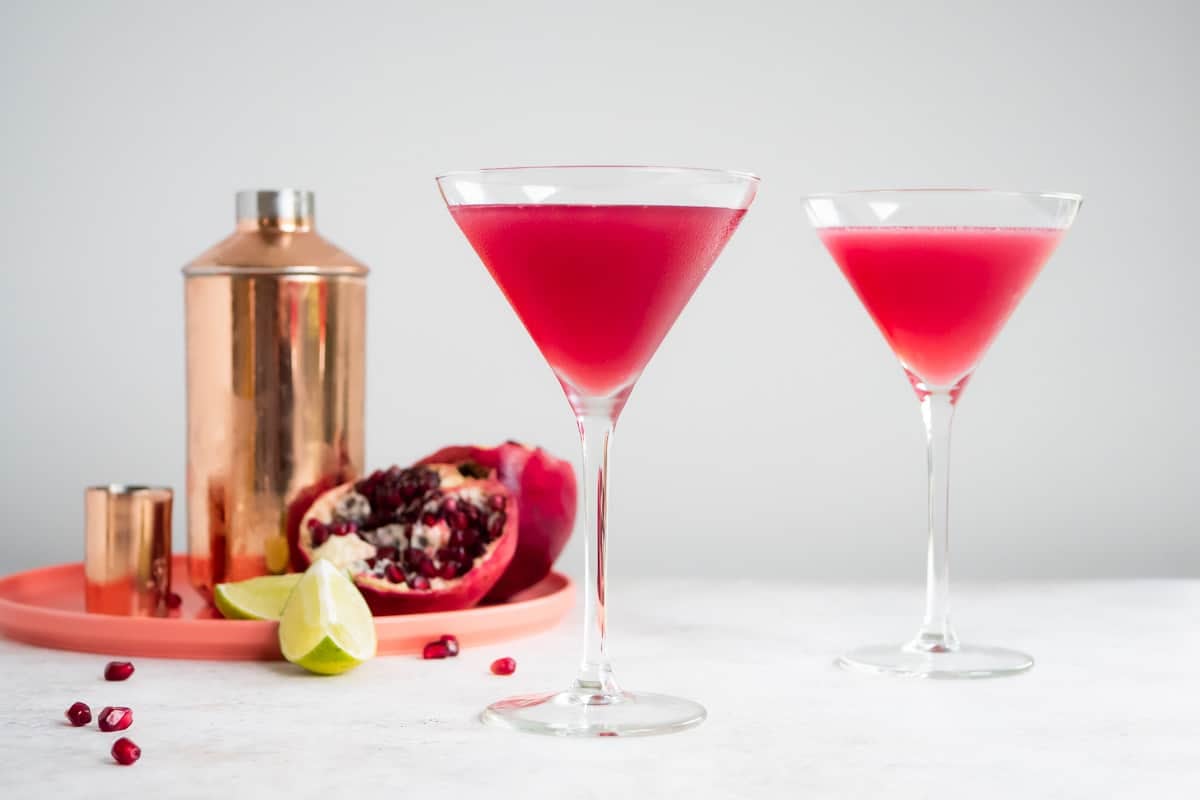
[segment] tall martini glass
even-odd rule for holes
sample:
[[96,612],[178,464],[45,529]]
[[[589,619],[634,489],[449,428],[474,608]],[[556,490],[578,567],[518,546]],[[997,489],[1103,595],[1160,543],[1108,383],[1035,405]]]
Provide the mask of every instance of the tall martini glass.
[[1077,195],[1057,193],[1019,193],[979,190],[899,190],[813,195],[806,200],[806,211],[820,238],[898,358],[920,402],[927,433],[929,528],[925,617],[915,638],[901,646],[871,646],[841,656],[839,665],[854,670],[933,678],[977,678],[1019,673],[1031,667],[1034,659],[1018,651],[960,643],[951,625],[949,612],[948,493],[950,429],[956,404],[989,344],[997,335],[1073,221],[1082,199]]
[[585,551],[584,655],[574,682],[564,691],[515,697],[492,704],[482,714],[487,723],[540,733],[581,736],[645,735],[685,729],[704,720],[704,707],[687,699],[623,690],[614,675],[606,643],[606,534],[608,457],[615,424],[640,374],[736,228],[756,195],[758,179],[748,174],[713,170],[649,167],[584,166],[497,169],[451,173],[438,178],[439,187],[453,217],[560,381],[577,421],[583,448]]

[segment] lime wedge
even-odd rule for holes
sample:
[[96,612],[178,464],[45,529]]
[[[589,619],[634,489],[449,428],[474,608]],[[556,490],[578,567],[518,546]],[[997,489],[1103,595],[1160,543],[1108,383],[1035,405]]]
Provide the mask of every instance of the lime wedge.
[[213,596],[214,604],[227,619],[278,620],[289,596],[301,578],[300,574],[283,575],[259,577],[238,582],[217,584]]
[[377,643],[373,617],[364,599],[347,575],[324,558],[313,563],[300,579],[287,601],[280,619],[279,640],[282,653],[287,660],[312,672],[330,675],[344,672],[375,656]]

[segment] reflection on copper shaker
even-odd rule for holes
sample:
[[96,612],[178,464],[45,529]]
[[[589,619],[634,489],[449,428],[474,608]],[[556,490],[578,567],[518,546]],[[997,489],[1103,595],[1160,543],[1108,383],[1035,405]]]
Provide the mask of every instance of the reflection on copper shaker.
[[290,565],[288,533],[317,492],[359,475],[363,467],[366,267],[315,232],[313,224],[313,194],[299,190],[238,192],[236,232],[185,267],[188,423],[187,506],[190,579],[206,595],[215,583],[287,571]]

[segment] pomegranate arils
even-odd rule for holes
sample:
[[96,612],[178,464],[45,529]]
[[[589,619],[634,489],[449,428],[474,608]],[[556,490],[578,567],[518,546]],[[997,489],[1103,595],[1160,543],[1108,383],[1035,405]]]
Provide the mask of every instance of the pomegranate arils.
[[397,584],[405,583],[405,577],[403,572],[399,567],[394,564],[389,564],[385,569],[384,573],[388,581]]
[[130,662],[120,662],[115,661],[107,663],[104,673],[105,679],[109,681],[123,681],[129,678],[134,672],[134,665]]
[[513,674],[516,669],[516,661],[510,657],[505,657],[494,660],[490,666],[490,670],[493,675],[505,676]]
[[444,562],[438,570],[438,577],[447,580],[449,580],[459,576],[460,572],[459,565],[453,562]]
[[65,713],[66,717],[74,727],[80,727],[92,722],[92,714],[90,708],[86,703],[80,702],[76,702],[70,706]]
[[506,498],[500,495],[494,495],[489,498],[489,505],[492,510],[499,511],[504,510],[506,503]]
[[427,660],[436,659],[444,659],[451,655],[449,645],[444,641],[440,640],[438,641],[430,642],[424,645],[422,653],[422,658]]
[[420,563],[418,568],[421,576],[428,578],[438,577],[438,569],[433,560],[425,557]]
[[454,657],[458,655],[459,651],[459,643],[456,637],[450,634],[446,634],[439,638],[439,641],[446,645],[448,654],[449,656]]
[[182,604],[182,597],[177,593],[169,591],[165,598],[165,604],[168,609],[178,609]]
[[133,712],[127,707],[106,707],[100,711],[97,719],[100,730],[106,732],[125,730],[133,723]]
[[141,750],[134,742],[125,737],[120,737],[114,743],[111,749],[111,754],[115,761],[122,765],[131,765],[137,761],[141,755]]
[[422,575],[414,575],[409,580],[409,584],[413,590],[426,590],[430,588],[430,585],[428,579]]

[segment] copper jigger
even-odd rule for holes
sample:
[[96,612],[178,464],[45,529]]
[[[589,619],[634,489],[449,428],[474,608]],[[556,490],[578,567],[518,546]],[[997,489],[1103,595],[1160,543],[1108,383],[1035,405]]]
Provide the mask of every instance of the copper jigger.
[[85,586],[86,609],[89,613],[135,616],[162,616],[166,614],[166,605],[171,583],[172,509],[173,492],[171,488],[117,485],[87,487],[85,494]]

